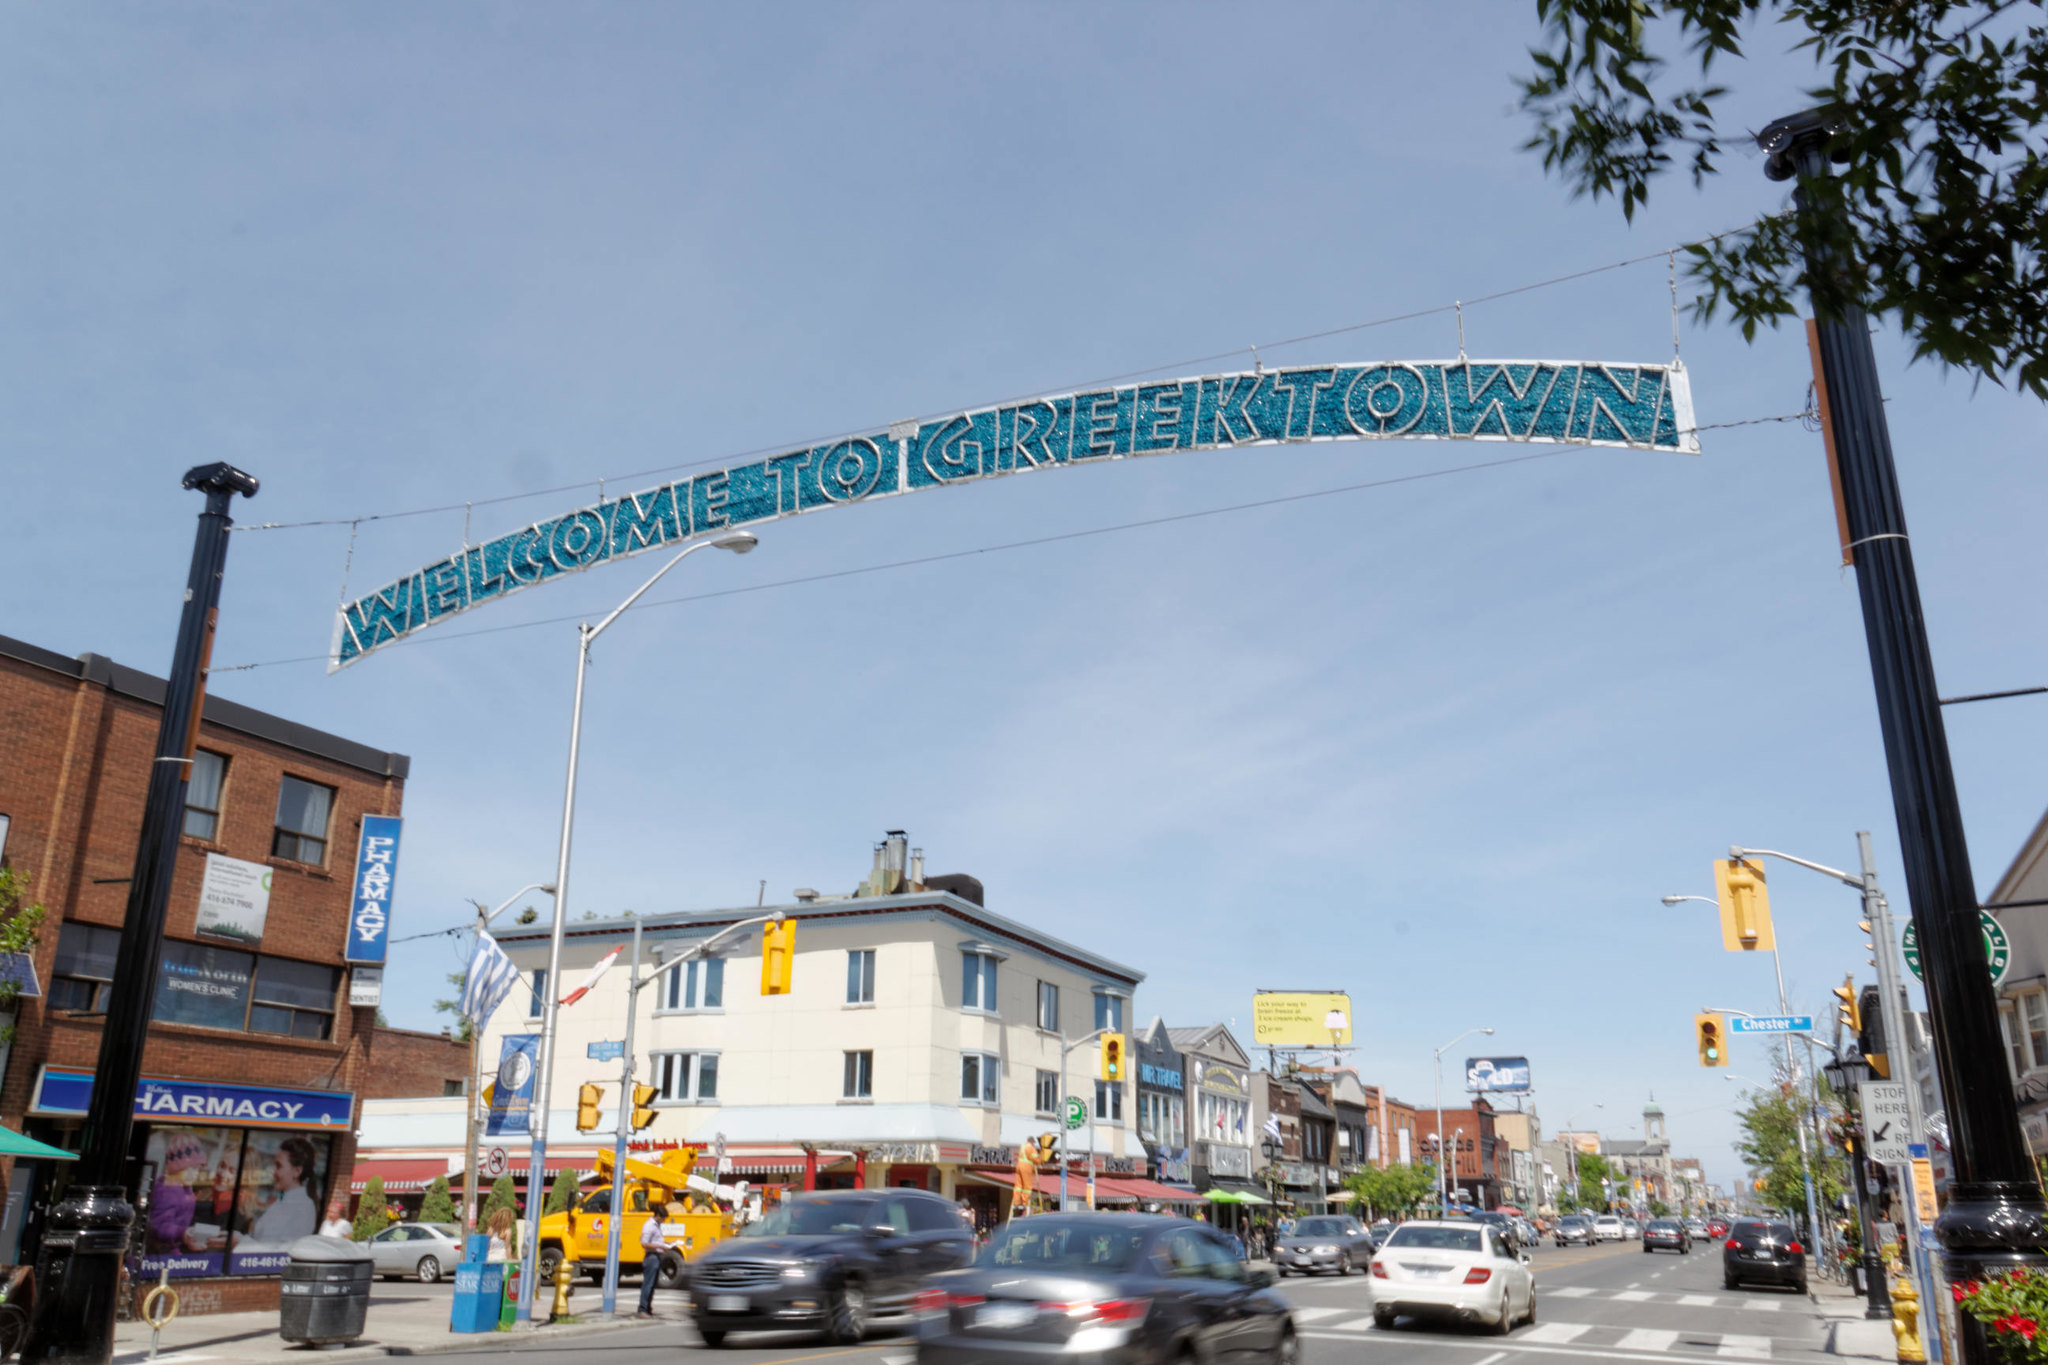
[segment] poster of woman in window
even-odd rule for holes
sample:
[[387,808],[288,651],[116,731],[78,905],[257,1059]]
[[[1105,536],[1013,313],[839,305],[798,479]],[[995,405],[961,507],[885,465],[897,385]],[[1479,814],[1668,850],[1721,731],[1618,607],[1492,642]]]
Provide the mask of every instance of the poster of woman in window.
[[324,1152],[304,1135],[252,1130],[248,1135],[239,1196],[238,1220],[247,1230],[233,1237],[228,1273],[279,1273],[288,1261],[287,1250],[293,1241],[317,1232],[324,1174]]
[[167,1268],[173,1276],[280,1273],[292,1241],[316,1232],[326,1172],[328,1141],[280,1131],[167,1126],[152,1129],[145,1147],[145,1163],[152,1173],[145,1250],[139,1269],[148,1276]]

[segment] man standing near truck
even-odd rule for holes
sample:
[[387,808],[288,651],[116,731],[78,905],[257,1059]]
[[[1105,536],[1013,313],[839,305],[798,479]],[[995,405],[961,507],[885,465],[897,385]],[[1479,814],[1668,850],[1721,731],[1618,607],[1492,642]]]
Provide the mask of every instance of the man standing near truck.
[[659,1280],[666,1253],[671,1247],[662,1225],[663,1210],[659,1207],[650,1210],[642,1226],[640,1236],[643,1264],[639,1306],[636,1317],[651,1318],[654,1292]]

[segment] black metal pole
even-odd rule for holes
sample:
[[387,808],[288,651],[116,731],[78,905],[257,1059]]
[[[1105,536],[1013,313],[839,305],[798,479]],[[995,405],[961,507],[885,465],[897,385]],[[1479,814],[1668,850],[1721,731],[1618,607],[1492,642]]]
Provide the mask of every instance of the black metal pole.
[[[1946,1102],[1955,1185],[1936,1226],[1950,1278],[1958,1282],[2017,1268],[2048,1266],[2048,1208],[2020,1130],[2016,1101],[2005,1070],[1995,994],[1983,953],[1978,906],[1866,315],[1851,303],[1826,314],[1812,286],[1835,267],[1823,235],[1809,218],[1806,239],[1808,289],[1815,294],[1820,358],[1843,501],[1863,613],[1907,885],[1920,947],[1937,1070]],[[1775,121],[1759,135],[1772,179],[1799,178],[1801,215],[1817,213],[1805,188],[1828,177],[1829,115],[1811,110]],[[1962,1356],[1971,1363],[1990,1359],[1980,1332],[1965,1318]]]
[[169,672],[121,939],[74,1182],[51,1211],[38,1256],[34,1316],[20,1359],[34,1365],[109,1365],[113,1352],[117,1297],[134,1214],[125,1185],[133,1112],[181,826],[191,757],[197,734],[231,520],[227,514],[232,495],[254,496],[258,480],[222,462],[188,470],[182,485],[208,496],[198,525],[172,664]]

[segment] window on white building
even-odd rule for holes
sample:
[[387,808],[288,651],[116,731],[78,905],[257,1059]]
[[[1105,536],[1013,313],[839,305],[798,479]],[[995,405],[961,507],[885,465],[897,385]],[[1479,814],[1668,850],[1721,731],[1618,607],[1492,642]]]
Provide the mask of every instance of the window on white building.
[[1123,1106],[1124,1086],[1119,1082],[1109,1082],[1098,1080],[1095,1084],[1095,1116],[1097,1121],[1121,1124],[1123,1120]]
[[996,1055],[976,1052],[963,1052],[961,1056],[961,1099],[963,1103],[993,1105],[1000,1104],[1001,1061]]
[[875,975],[875,950],[850,950],[848,954],[846,996],[846,1002],[850,1004],[870,1004],[874,1003]]
[[699,958],[669,972],[657,988],[657,1010],[663,1012],[696,1012],[722,1010],[725,960],[718,958]]
[[1095,997],[1095,1029],[1120,1033],[1124,1031],[1124,1001],[1122,997],[1106,993],[1097,993]]
[[965,1009],[993,1013],[998,1012],[997,978],[998,958],[990,953],[967,951],[962,953],[962,1004]]
[[1042,1030],[1058,1033],[1060,1028],[1059,1009],[1059,987],[1054,983],[1039,980],[1037,987],[1036,1010],[1036,1027]]
[[528,1017],[535,1019],[543,1017],[547,987],[547,968],[534,968],[531,973],[531,991]]
[[2038,991],[2031,991],[2019,996],[2022,1017],[2032,1068],[2048,1067],[2048,996]]
[[1039,1069],[1036,1073],[1034,1101],[1036,1113],[1049,1116],[1057,1113],[1060,1100],[1059,1076],[1057,1072]]
[[851,1099],[867,1099],[872,1097],[873,1065],[873,1052],[869,1050],[844,1052],[843,1097]]
[[715,1101],[718,1093],[719,1054],[715,1052],[672,1051],[651,1053],[650,1058],[650,1082],[656,1088],[658,1104],[678,1104]]

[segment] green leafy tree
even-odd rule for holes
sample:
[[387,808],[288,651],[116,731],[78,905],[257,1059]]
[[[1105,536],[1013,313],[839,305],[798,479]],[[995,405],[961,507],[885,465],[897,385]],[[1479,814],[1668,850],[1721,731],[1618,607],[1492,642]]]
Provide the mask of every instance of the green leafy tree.
[[460,1221],[459,1213],[451,1195],[447,1177],[444,1175],[436,1178],[424,1196],[417,1220],[424,1223],[456,1223]]
[[372,1175],[368,1180],[359,1202],[352,1232],[353,1240],[363,1241],[374,1235],[390,1224],[385,1192],[381,1177]]
[[564,1170],[558,1171],[550,1189],[544,1209],[545,1214],[565,1212],[573,1205],[577,1192],[577,1179],[574,1173]]
[[480,1213],[480,1224],[487,1225],[491,1216],[500,1208],[508,1209],[517,1216],[519,1209],[513,1179],[508,1173],[496,1179]]
[[464,1044],[474,1040],[475,1030],[472,1021],[461,1011],[461,997],[466,984],[466,970],[447,974],[446,980],[456,991],[453,999],[436,1000],[433,1005],[435,1012],[453,1016],[456,1022],[453,1028],[453,1036]]
[[[47,914],[40,904],[25,904],[25,879],[12,869],[0,870],[0,953],[32,953],[39,940],[39,930]],[[20,997],[21,982],[11,977],[0,979],[0,1012],[9,1016],[10,1022],[0,1026],[0,1046],[14,1041],[15,1029],[11,1019]]]
[[1660,1218],[1670,1217],[1672,1213],[1670,1206],[1660,1199],[1651,1199],[1649,1206],[1651,1217]]
[[1354,1194],[1357,1205],[1367,1218],[1406,1215],[1435,1193],[1436,1173],[1434,1165],[1392,1164],[1385,1168],[1367,1167],[1352,1174],[1345,1183]]
[[[1900,326],[1916,353],[2048,397],[2048,178],[2041,131],[2048,114],[2048,33],[2039,21],[2042,0],[1892,0],[1535,0],[1546,35],[1519,87],[1536,129],[1528,144],[1577,194],[1614,199],[1631,219],[1658,177],[1683,169],[1697,186],[1720,170],[1724,135],[1748,143],[1755,96],[1743,100],[1740,124],[1725,126],[1719,114],[1732,90],[1709,79],[1739,65],[1747,43],[1764,34],[1784,34],[1814,61],[1814,81],[1796,102],[1827,110],[1835,174],[1807,187],[1809,212],[1790,207],[1688,250],[1690,275],[1704,286],[1693,307],[1703,322],[1725,307],[1747,336],[1802,312],[1800,285],[1809,283],[1824,314],[1852,301]],[[1805,279],[1803,246],[1823,248],[1836,266],[1825,278]]]
[[[1754,1179],[1764,1182],[1758,1198],[1769,1207],[1803,1214],[1806,1208],[1804,1172],[1799,1144],[1798,1125],[1807,1121],[1807,1098],[1802,1089],[1793,1087],[1782,1074],[1777,1083],[1748,1093],[1738,1116],[1743,1135],[1735,1147]],[[1846,1166],[1839,1152],[1825,1147],[1811,1152],[1810,1160],[1818,1204],[1828,1209],[1848,1190]]]

